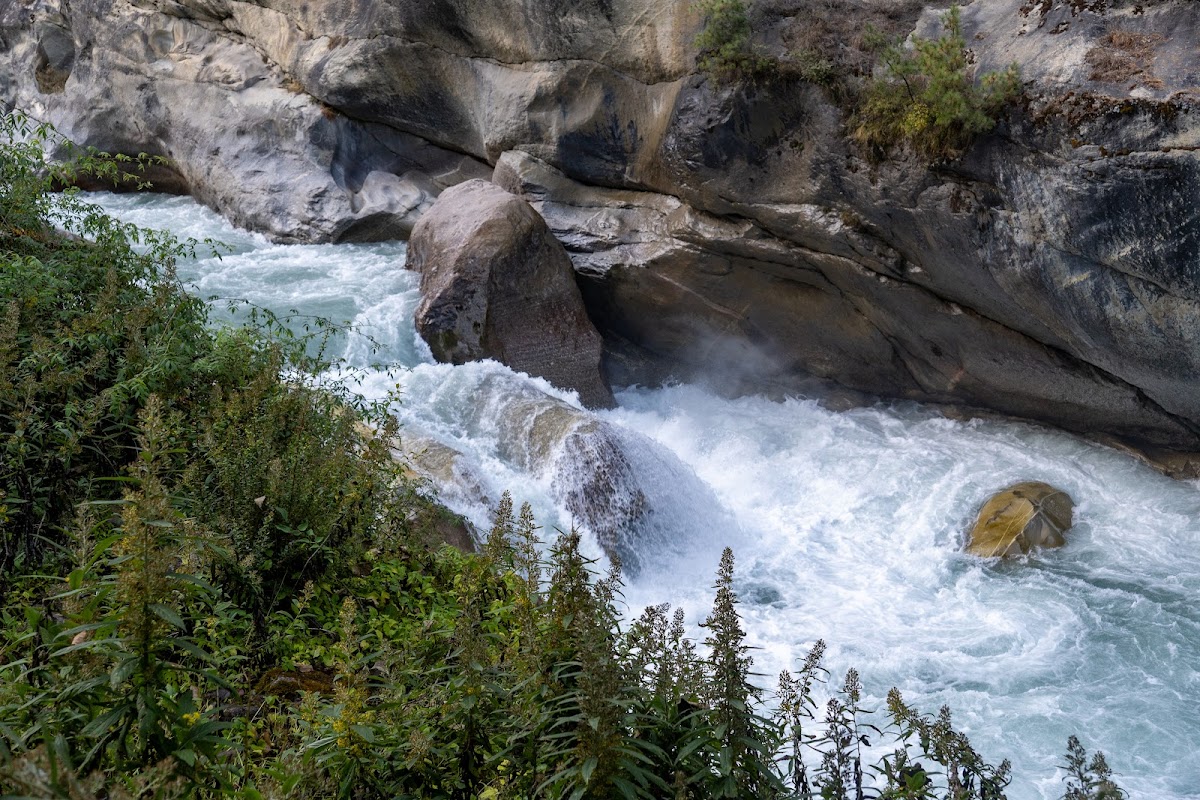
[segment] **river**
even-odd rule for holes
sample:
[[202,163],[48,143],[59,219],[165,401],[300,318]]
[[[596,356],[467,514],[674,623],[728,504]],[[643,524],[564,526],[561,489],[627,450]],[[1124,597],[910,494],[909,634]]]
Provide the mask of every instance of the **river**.
[[[1200,553],[1200,492],[1195,484],[1169,480],[1123,454],[1053,430],[1015,422],[951,420],[911,403],[834,412],[809,399],[724,398],[695,385],[618,390],[618,408],[595,415],[618,433],[655,514],[634,546],[642,567],[625,588],[631,617],[647,604],[667,602],[684,607],[693,627],[708,613],[718,556],[726,544],[737,553],[737,587],[762,684],[773,687],[778,670],[797,664],[817,638],[826,640],[832,673],[858,667],[872,707],[879,708],[892,685],[925,712],[949,703],[959,725],[988,760],[1014,762],[1010,800],[1057,799],[1063,792],[1061,764],[1068,734],[1104,751],[1130,797],[1169,800],[1200,797]],[[488,388],[493,411],[504,406],[506,393],[548,394],[576,406],[575,399],[490,361],[457,367],[435,364],[413,329],[418,277],[404,270],[404,244],[282,246],[236,228],[187,197],[100,194],[93,199],[122,220],[231,246],[222,257],[182,262],[179,276],[204,297],[243,298],[268,308],[354,322],[382,347],[376,354],[357,336],[340,343],[351,366],[385,360],[404,367],[394,375],[367,369],[358,386],[367,397],[381,397],[399,381],[402,399],[394,411],[408,428],[425,432],[463,452],[491,499],[507,488],[519,502],[528,500],[547,529],[573,522],[555,485],[575,478],[564,464],[534,467],[504,446],[504,415],[480,411],[481,390]],[[1078,503],[1067,546],[1006,564],[962,555],[963,533],[987,495],[1018,480],[1043,480],[1066,490]],[[446,498],[455,510],[486,527],[489,511],[478,495]]]

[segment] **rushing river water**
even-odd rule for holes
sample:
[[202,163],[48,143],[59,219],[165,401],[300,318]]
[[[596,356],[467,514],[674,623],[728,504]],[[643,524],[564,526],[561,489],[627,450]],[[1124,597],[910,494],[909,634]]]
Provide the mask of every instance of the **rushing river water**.
[[[957,422],[908,404],[834,413],[807,399],[722,398],[694,386],[618,391],[619,408],[596,415],[616,432],[656,515],[635,547],[643,566],[625,591],[632,616],[649,603],[683,605],[692,624],[704,618],[712,599],[711,583],[722,546],[733,546],[738,559],[737,586],[763,684],[803,657],[816,638],[826,639],[833,674],[857,666],[875,708],[892,685],[925,712],[949,703],[959,725],[988,760],[1012,759],[1016,777],[1008,796],[1015,800],[1060,797],[1062,754],[1068,734],[1104,751],[1131,797],[1155,800],[1200,796],[1200,493],[1193,484],[1171,481],[1117,452],[1042,428],[995,421]],[[404,270],[404,245],[282,246],[237,229],[185,197],[97,195],[105,209],[125,220],[191,237],[220,239],[233,249],[222,257],[180,264],[180,276],[205,297],[244,298],[282,313],[292,309],[362,326],[385,349],[373,357],[360,339],[345,345],[351,364],[382,358],[403,364],[401,421],[462,451],[482,484],[480,494],[448,497],[455,509],[484,526],[489,512],[482,500],[509,488],[518,502],[528,499],[546,527],[570,525],[560,483],[573,477],[567,464],[537,469],[504,444],[513,434],[500,411],[508,398],[562,394],[491,362],[456,367],[434,364],[412,328],[418,279]],[[1067,547],[1011,563],[987,562],[961,554],[962,534],[985,496],[1017,480],[1043,480],[1067,490],[1078,504]],[[365,395],[382,396],[396,380],[370,372],[360,385]]]

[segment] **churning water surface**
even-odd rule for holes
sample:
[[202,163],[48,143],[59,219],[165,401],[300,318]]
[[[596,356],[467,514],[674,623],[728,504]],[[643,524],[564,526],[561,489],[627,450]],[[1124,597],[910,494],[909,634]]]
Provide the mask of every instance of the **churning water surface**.
[[[1060,765],[1068,734],[1104,751],[1131,797],[1161,800],[1200,797],[1200,492],[1194,484],[1172,481],[1118,452],[1043,428],[1001,421],[957,422],[916,406],[895,404],[835,413],[808,399],[723,398],[695,386],[618,391],[619,408],[595,415],[617,434],[657,516],[636,547],[642,568],[625,589],[631,617],[646,605],[668,602],[685,608],[692,625],[705,618],[720,550],[731,545],[738,557],[737,585],[763,686],[772,686],[778,670],[796,665],[816,639],[826,640],[833,674],[857,666],[875,708],[893,685],[925,712],[949,703],[958,723],[988,760],[1012,759],[1016,776],[1008,794],[1012,800],[1060,797],[1063,787]],[[291,309],[361,326],[383,347],[375,356],[359,337],[341,344],[351,365],[386,359],[405,367],[394,376],[368,370],[359,388],[380,398],[399,380],[403,396],[395,411],[409,429],[434,437],[464,453],[483,486],[477,495],[455,494],[450,505],[480,525],[487,525],[487,502],[509,488],[518,502],[528,499],[547,528],[572,523],[555,483],[575,479],[569,463],[533,464],[506,443],[523,423],[505,416],[506,398],[551,396],[578,406],[573,398],[492,362],[453,367],[433,363],[412,327],[418,279],[404,270],[404,244],[281,246],[235,228],[189,199],[149,195],[95,195],[96,202],[125,221],[231,245],[225,256],[181,263],[179,275],[205,297],[243,298],[285,314]],[[1006,564],[962,555],[962,533],[987,495],[1018,480],[1043,480],[1065,489],[1078,503],[1067,547]]]

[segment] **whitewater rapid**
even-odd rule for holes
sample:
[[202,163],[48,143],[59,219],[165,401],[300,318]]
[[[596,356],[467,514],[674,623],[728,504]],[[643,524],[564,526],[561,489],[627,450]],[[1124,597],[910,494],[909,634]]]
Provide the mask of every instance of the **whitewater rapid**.
[[[852,665],[860,670],[873,708],[893,685],[928,713],[945,702],[985,758],[1013,760],[1012,800],[1060,797],[1065,739],[1074,733],[1091,749],[1103,749],[1132,798],[1175,800],[1200,796],[1200,607],[1200,489],[1167,479],[1121,453],[1043,428],[1004,421],[953,421],[915,405],[887,405],[835,413],[808,399],[723,398],[696,386],[619,390],[618,408],[594,415],[615,432],[656,514],[639,534],[642,569],[625,588],[630,617],[646,605],[667,602],[684,607],[693,626],[706,616],[720,548],[731,545],[738,557],[737,585],[762,684],[771,687],[779,670],[797,664],[817,638],[826,640],[834,679]],[[394,409],[403,423],[461,451],[484,485],[479,495],[449,498],[454,509],[486,528],[489,500],[508,488],[519,502],[528,500],[547,529],[573,523],[554,481],[571,478],[513,455],[512,432],[501,420],[506,399],[547,395],[578,408],[576,398],[490,362],[455,367],[435,364],[412,326],[418,278],[404,270],[404,244],[283,246],[235,228],[189,199],[149,195],[95,195],[95,200],[124,221],[230,245],[224,256],[180,263],[179,275],[203,297],[246,299],[271,309],[352,322],[379,343],[378,353],[356,336],[339,345],[353,366],[385,360],[404,366],[396,375],[367,370],[358,388],[380,399],[399,382],[402,401]],[[1018,480],[1043,480],[1065,489],[1078,503],[1067,547],[1010,563],[984,561],[961,554],[962,533],[987,495]]]

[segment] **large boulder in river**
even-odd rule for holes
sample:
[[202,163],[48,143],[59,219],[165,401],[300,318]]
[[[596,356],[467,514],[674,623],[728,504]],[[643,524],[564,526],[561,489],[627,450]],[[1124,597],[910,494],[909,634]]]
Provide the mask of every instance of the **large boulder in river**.
[[967,552],[984,557],[1003,557],[1021,555],[1039,547],[1059,547],[1065,544],[1065,531],[1072,526],[1074,500],[1065,492],[1043,482],[1024,482],[1012,486],[994,495],[982,506],[968,540]]
[[415,226],[408,251],[408,268],[421,272],[421,301],[416,312],[416,327],[439,361],[460,364],[490,357],[520,371],[544,378],[557,387],[578,391],[581,401],[589,407],[612,407],[613,397],[600,372],[601,339],[585,311],[570,259],[538,213],[527,202],[484,180],[471,180],[445,191]]

